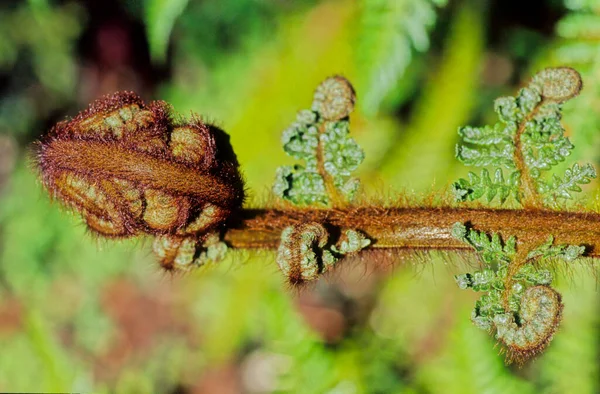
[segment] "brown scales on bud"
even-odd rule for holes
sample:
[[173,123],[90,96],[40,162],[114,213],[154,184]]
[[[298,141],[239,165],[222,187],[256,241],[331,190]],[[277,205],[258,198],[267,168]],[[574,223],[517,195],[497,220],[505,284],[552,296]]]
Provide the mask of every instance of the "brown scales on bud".
[[[220,230],[236,211],[240,208],[244,198],[243,182],[240,175],[236,158],[224,132],[197,119],[186,121],[175,120],[171,114],[171,109],[165,102],[155,101],[147,105],[132,92],[121,92],[98,100],[72,120],[58,123],[38,145],[36,161],[41,171],[42,182],[50,194],[81,213],[90,229],[97,234],[108,237],[127,237],[146,233],[161,237],[160,248],[155,248],[164,268],[173,269],[190,255],[190,239],[194,239],[193,245],[198,246],[209,233]],[[182,250],[186,256],[178,256]]]

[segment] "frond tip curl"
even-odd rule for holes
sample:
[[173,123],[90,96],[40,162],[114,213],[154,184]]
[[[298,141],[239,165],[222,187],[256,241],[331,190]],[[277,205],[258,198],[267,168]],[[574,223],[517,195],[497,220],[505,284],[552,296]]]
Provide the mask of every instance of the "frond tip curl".
[[305,162],[305,165],[283,166],[278,168],[272,192],[283,199],[299,205],[340,203],[353,198],[359,187],[359,180],[351,176],[364,159],[364,152],[349,135],[349,115],[353,110],[356,97],[354,89],[348,80],[340,76],[326,78],[316,89],[311,110],[302,110],[298,114],[295,122],[283,132],[282,139],[283,148],[288,155]]
[[277,264],[291,285],[300,285],[318,278],[322,274],[330,270],[338,260],[344,256],[354,254],[369,246],[371,242],[365,235],[358,231],[350,229],[342,230],[342,235],[336,244],[331,243],[330,233],[324,225],[316,222],[306,222],[286,227],[281,234],[281,239],[277,254]]

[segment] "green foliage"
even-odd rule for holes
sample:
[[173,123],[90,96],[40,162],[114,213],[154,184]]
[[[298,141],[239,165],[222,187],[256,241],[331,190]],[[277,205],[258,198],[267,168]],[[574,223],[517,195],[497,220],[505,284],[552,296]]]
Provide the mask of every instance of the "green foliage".
[[358,37],[358,47],[356,53],[360,76],[365,79],[362,106],[366,113],[373,114],[379,110],[382,103],[397,85],[401,79],[416,53],[425,53],[429,48],[429,33],[436,22],[436,8],[446,6],[447,0],[361,0],[360,7]]
[[581,73],[585,83],[585,87],[575,105],[570,105],[565,108],[566,118],[575,138],[580,142],[578,149],[574,152],[577,158],[590,157],[597,161],[600,156],[599,152],[600,140],[598,132],[600,128],[600,113],[596,110],[600,104],[600,76],[597,71],[600,66],[600,59],[598,55],[600,48],[600,37],[598,29],[600,25],[600,8],[596,0],[565,0],[566,13],[556,26],[557,39],[549,58],[555,64],[574,66]]
[[145,20],[151,56],[156,61],[164,61],[169,41],[170,35],[176,20],[184,12],[189,0],[145,0]]
[[314,0],[296,1],[292,4],[283,4],[276,0],[214,0],[200,1],[178,0],[174,1],[160,0],[145,0],[143,16],[149,43],[150,52],[154,61],[164,62],[175,24],[186,34],[176,36],[175,50],[183,52],[209,66],[214,66],[222,59],[230,55],[232,51],[239,50],[258,38],[265,40],[274,30],[276,17],[280,14],[302,8],[306,3],[311,4]]
[[544,259],[553,258],[560,258],[567,262],[571,262],[581,256],[585,251],[585,246],[577,246],[564,244],[558,245],[553,245],[554,241],[554,237],[550,235],[547,241],[528,253],[527,259],[531,259],[540,258]]
[[487,234],[468,228],[461,223],[455,223],[452,229],[452,236],[467,243],[474,247],[481,255],[485,263],[489,265],[506,264],[510,262],[516,253],[516,237],[510,237],[504,244],[499,235],[494,233],[490,238]]
[[[568,68],[545,69],[535,76],[528,86],[522,89],[516,97],[503,97],[495,101],[494,109],[501,121],[493,126],[473,127],[468,126],[458,129],[462,140],[456,149],[456,157],[467,166],[496,167],[494,181],[491,180],[487,171],[479,177],[472,173],[469,174],[469,180],[461,179],[453,184],[454,195],[458,201],[475,200],[484,196],[490,203],[496,194],[500,194],[500,202],[503,203],[508,195],[513,195],[516,201],[520,202],[523,185],[523,172],[534,184],[536,196],[540,194],[546,204],[557,204],[558,200],[572,199],[570,192],[580,191],[578,184],[589,183],[596,175],[595,169],[590,165],[581,167],[576,164],[566,172],[563,180],[555,174],[550,182],[541,178],[542,172],[549,171],[572,153],[573,145],[565,135],[565,130],[561,122],[562,103],[578,94],[581,88],[581,80],[578,72]],[[513,171],[505,184],[502,168]]]
[[560,199],[572,199],[572,192],[580,192],[583,190],[577,185],[590,183],[592,179],[596,177],[596,169],[590,164],[580,167],[577,163],[573,165],[572,169],[566,169],[564,177],[562,179],[556,175],[553,175],[552,180],[548,182],[539,181],[539,190],[547,203],[552,203]]
[[305,162],[305,165],[283,166],[278,168],[273,189],[274,194],[295,204],[327,204],[336,196],[330,195],[332,187],[346,199],[351,201],[359,187],[359,180],[351,176],[364,159],[364,152],[349,134],[349,121],[348,116],[354,105],[354,92],[349,82],[340,77],[332,77],[323,82],[316,91],[311,110],[300,111],[295,122],[283,132],[282,141],[284,151],[289,155]]
[[[453,149],[456,144],[455,131],[471,117],[471,112],[477,100],[477,79],[472,77],[478,74],[484,60],[485,42],[486,7],[482,2],[464,2],[451,15],[447,31],[443,36],[442,53],[432,53],[432,57],[428,57],[433,67],[429,67],[425,64],[419,67],[426,69],[424,81],[419,84],[420,88],[410,93],[412,107],[406,124],[402,124],[396,116],[397,130],[393,137],[385,144],[386,154],[379,166],[385,181],[395,185],[419,192],[430,191],[433,181],[445,180],[453,176],[455,170]],[[403,78],[418,83],[418,76],[407,75]]]
[[311,111],[306,110],[300,112],[297,117],[297,121],[289,128],[284,131],[282,137],[282,142],[284,150],[287,154],[297,159],[305,161],[305,166],[283,166],[278,168],[273,190],[275,194],[296,204],[310,204],[319,203],[326,204],[328,200],[324,179],[318,172],[318,164],[317,155],[320,137],[317,122],[317,114]]
[[598,23],[600,19],[600,9],[596,1],[592,0],[587,1],[582,1],[564,0],[565,5],[569,11],[559,22],[557,26],[557,32],[560,37],[564,39],[557,48],[557,55],[564,61],[570,64],[577,63],[578,66],[586,68],[597,62],[597,49],[600,44],[597,39],[598,37]]

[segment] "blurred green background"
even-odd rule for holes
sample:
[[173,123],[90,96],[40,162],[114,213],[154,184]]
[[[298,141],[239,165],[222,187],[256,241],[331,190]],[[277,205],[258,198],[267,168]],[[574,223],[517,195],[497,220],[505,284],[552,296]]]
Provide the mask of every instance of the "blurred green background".
[[[572,65],[582,73],[586,85],[581,96],[566,106],[565,123],[576,147],[574,161],[600,161],[600,2],[596,0],[202,0],[88,1],[13,0],[0,3],[0,391],[132,393],[534,393],[600,393],[599,302],[595,266],[581,263],[560,273],[556,281],[565,301],[564,323],[550,347],[541,357],[521,368],[506,366],[493,340],[470,324],[469,317],[477,294],[457,289],[452,275],[466,270],[465,259],[454,256],[368,255],[361,260],[343,262],[337,272],[303,293],[288,289],[270,253],[233,253],[216,268],[183,276],[166,276],[156,265],[147,240],[108,242],[89,235],[79,217],[48,201],[27,158],[28,146],[54,123],[76,113],[98,96],[120,90],[134,90],[146,99],[165,99],[184,115],[196,112],[228,131],[250,190],[249,207],[271,202],[270,188],[277,166],[292,163],[280,147],[280,134],[299,110],[310,106],[313,88],[328,75],[345,74],[356,86],[359,107],[351,117],[352,134],[367,152],[360,173],[366,195],[376,198],[444,190],[451,181],[467,172],[453,158],[457,126],[495,121],[491,103],[496,96],[511,94],[538,69],[553,65]],[[587,188],[594,204],[597,185]]]

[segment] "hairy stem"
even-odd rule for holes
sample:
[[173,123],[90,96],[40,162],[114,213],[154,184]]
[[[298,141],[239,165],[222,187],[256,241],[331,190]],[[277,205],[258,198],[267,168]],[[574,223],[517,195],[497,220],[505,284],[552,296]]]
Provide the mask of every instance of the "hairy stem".
[[229,228],[225,236],[225,241],[233,247],[243,249],[275,249],[279,246],[281,231],[288,226],[305,222],[316,222],[340,228],[351,228],[361,231],[372,240],[372,248],[390,248],[425,250],[460,250],[471,251],[472,247],[454,238],[450,232],[455,222],[467,223],[474,228],[481,231],[498,233],[506,239],[512,235],[516,236],[520,245],[535,244],[547,239],[549,233],[555,237],[556,242],[577,245],[586,244],[586,255],[600,257],[600,213],[563,212],[540,210],[512,210],[437,208],[408,208],[350,207],[337,209],[249,209],[241,211],[236,224]]
[[[523,266],[531,261],[526,257],[532,249],[540,242],[533,244],[531,242],[519,242],[519,246],[515,257],[513,262],[509,266],[508,273],[504,282],[504,289],[512,289],[515,282],[514,276],[516,275]],[[503,299],[504,308],[507,314],[510,311],[509,302],[511,291],[505,291]]]
[[545,101],[541,100],[526,118],[520,123],[515,136],[515,144],[514,161],[517,169],[520,171],[521,175],[523,194],[522,204],[525,209],[534,208],[541,208],[543,205],[539,197],[535,181],[532,177],[525,162],[523,151],[522,137],[528,122],[536,115]]

